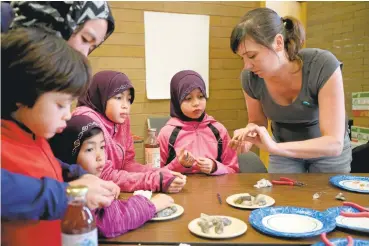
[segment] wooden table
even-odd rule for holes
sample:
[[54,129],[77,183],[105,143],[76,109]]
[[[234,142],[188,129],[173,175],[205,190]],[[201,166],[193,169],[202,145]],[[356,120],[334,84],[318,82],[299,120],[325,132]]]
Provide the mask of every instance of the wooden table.
[[[310,208],[317,210],[322,211],[330,207],[342,205],[342,202],[335,199],[335,197],[339,192],[343,192],[347,200],[369,207],[369,194],[364,194],[345,191],[331,185],[328,180],[333,174],[231,174],[217,177],[210,177],[202,175],[192,175],[188,176],[186,185],[183,191],[177,194],[172,195],[176,203],[184,207],[185,210],[182,216],[174,220],[158,222],[148,222],[140,228],[113,239],[104,239],[99,242],[106,244],[124,245],[128,244],[155,245],[177,245],[180,243],[187,243],[193,245],[204,244],[232,245],[309,245],[315,242],[319,241],[319,237],[300,239],[289,239],[272,237],[262,234],[253,228],[248,221],[251,210],[246,210],[234,208],[230,206],[226,203],[226,197],[233,194],[246,192],[254,194],[261,193],[271,196],[276,200],[275,206],[296,206]],[[190,232],[187,227],[190,221],[200,216],[200,213],[205,213],[211,215],[226,215],[241,219],[247,224],[248,228],[245,234],[236,238],[221,240],[214,240],[197,237]],[[265,178],[269,180],[277,179],[281,176],[289,177],[308,184],[303,187],[280,186],[275,186],[268,188],[257,189],[252,186],[260,179]],[[349,234],[356,238],[360,238],[369,240],[369,235],[352,231],[346,231],[336,228],[334,231],[328,234],[329,238],[345,237]],[[324,192],[318,200],[313,200],[312,197],[315,192]],[[215,194],[220,193],[223,202],[220,205]],[[132,195],[124,193],[122,197],[127,198]],[[369,174],[354,174],[358,176],[369,176]]]

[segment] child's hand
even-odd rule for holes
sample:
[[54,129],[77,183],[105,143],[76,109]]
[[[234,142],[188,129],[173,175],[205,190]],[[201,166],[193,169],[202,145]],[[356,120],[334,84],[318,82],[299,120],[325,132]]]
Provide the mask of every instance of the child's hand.
[[180,178],[186,180],[187,176],[184,175],[179,172],[171,171],[170,169],[170,172],[172,175]]
[[111,186],[111,190],[113,194],[114,198],[115,199],[119,199],[120,191],[121,191],[120,187],[113,182],[114,181],[108,181],[114,184],[112,185]]
[[215,168],[216,168],[216,164],[212,159],[206,158],[199,158],[195,161],[197,161],[197,165],[200,169],[200,171],[204,173],[209,174],[213,172],[214,172]]
[[173,198],[165,194],[158,194],[151,198],[151,201],[154,205],[156,209],[156,212],[158,212],[172,205],[174,202]]
[[181,175],[184,176],[183,178],[178,176],[177,175],[170,185],[167,192],[170,193],[177,193],[182,190],[182,189],[186,183],[186,177],[187,176]]
[[192,154],[189,151],[182,149],[181,150],[179,153],[178,157],[177,157],[179,162],[183,167],[188,168],[192,167],[195,161],[195,159]]

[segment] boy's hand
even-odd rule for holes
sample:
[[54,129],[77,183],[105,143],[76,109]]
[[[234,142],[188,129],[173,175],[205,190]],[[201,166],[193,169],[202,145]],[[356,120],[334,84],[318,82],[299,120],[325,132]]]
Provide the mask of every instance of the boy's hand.
[[120,192],[120,188],[116,184],[111,181],[106,181],[99,178],[91,174],[85,174],[80,178],[68,183],[72,186],[76,186],[81,185],[88,187],[88,191],[86,197],[86,203],[88,207],[92,210],[100,207],[104,207],[109,206],[114,199],[118,198]]

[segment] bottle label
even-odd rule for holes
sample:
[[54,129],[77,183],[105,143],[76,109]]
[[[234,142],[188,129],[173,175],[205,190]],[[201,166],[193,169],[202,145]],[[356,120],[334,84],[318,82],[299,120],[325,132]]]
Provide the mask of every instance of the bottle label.
[[98,246],[98,241],[97,228],[95,228],[95,229],[87,233],[81,234],[72,235],[70,234],[66,234],[62,233],[62,246]]
[[160,148],[145,148],[145,164],[150,166],[154,168],[160,168]]

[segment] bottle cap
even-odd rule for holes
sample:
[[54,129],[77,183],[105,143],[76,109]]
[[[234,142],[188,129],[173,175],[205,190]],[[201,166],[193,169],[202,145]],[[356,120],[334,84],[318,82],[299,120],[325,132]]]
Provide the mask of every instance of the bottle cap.
[[66,189],[67,194],[70,196],[76,197],[81,196],[85,196],[88,191],[88,187],[86,186],[80,185],[78,186],[68,186]]

